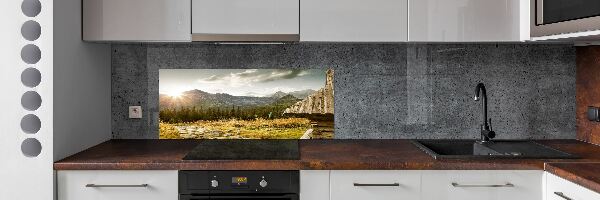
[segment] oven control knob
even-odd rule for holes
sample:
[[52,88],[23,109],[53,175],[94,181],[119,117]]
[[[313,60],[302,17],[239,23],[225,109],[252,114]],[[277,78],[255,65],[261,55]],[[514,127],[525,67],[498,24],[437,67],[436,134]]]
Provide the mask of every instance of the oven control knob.
[[211,180],[211,187],[215,188],[219,186],[219,182],[216,180]]
[[262,179],[259,183],[260,186],[264,188],[265,187],[269,184],[268,183],[266,180]]

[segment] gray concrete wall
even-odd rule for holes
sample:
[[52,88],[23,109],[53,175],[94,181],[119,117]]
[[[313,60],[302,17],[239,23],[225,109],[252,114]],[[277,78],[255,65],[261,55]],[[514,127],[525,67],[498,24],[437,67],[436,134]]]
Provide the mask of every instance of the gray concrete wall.
[[[335,137],[340,139],[371,138],[478,138],[481,121],[481,103],[473,101],[475,85],[480,81],[487,85],[489,100],[489,115],[493,120],[493,126],[499,138],[508,139],[545,138],[575,138],[575,48],[567,45],[517,44],[316,44],[271,45],[157,44],[151,45],[113,45],[112,66],[112,126],[113,138],[158,138],[158,69],[249,68],[335,68]],[[141,105],[144,110],[144,119],[127,119],[127,109],[128,105]]]

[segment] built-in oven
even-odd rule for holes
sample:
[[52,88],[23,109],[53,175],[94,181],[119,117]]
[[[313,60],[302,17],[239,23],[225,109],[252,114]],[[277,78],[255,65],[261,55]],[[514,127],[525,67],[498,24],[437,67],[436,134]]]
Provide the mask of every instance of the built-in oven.
[[179,171],[179,200],[205,200],[209,199],[226,200],[299,200],[299,171],[195,171]]
[[532,9],[531,16],[532,21],[531,34],[533,37],[537,37],[587,31],[600,30],[600,0],[531,0],[531,5]]

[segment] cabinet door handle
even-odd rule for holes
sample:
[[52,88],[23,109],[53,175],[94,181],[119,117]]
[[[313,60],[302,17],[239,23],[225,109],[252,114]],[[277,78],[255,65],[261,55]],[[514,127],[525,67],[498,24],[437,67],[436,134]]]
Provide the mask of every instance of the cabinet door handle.
[[454,187],[513,187],[515,186],[511,183],[501,184],[485,184],[481,185],[467,184],[461,184],[454,182],[451,185]]
[[110,185],[92,184],[86,184],[85,187],[98,188],[123,188],[132,187],[136,188],[140,187],[145,188],[149,186],[148,184],[142,184],[124,185]]
[[357,183],[353,183],[354,186],[359,187],[373,187],[371,186],[380,187],[389,187],[400,186],[400,184],[398,183],[382,184],[369,184]]
[[565,195],[561,192],[554,192],[554,194],[566,200],[573,200],[573,199]]

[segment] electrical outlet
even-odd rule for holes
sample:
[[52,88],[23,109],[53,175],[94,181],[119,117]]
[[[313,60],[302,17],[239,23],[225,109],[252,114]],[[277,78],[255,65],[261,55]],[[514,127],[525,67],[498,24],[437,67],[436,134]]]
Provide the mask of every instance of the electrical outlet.
[[142,110],[141,106],[129,106],[129,118],[136,119],[142,118]]
[[588,110],[587,114],[588,118],[589,121],[600,122],[600,108],[592,106],[588,106]]

